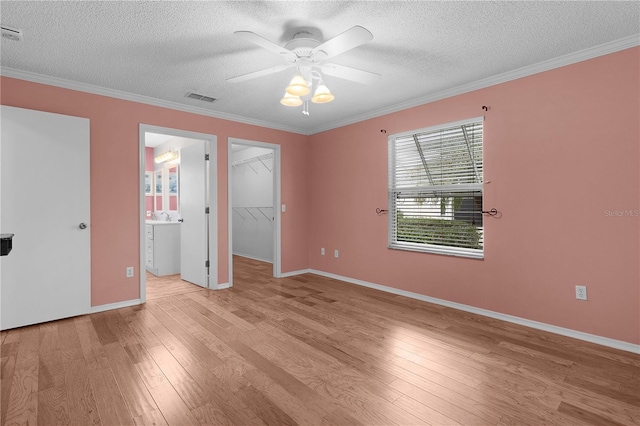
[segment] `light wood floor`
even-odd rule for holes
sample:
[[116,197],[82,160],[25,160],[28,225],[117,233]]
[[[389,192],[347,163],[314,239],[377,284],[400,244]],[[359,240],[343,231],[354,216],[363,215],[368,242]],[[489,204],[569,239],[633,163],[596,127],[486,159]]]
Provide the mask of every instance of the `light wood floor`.
[[271,265],[237,257],[235,286],[228,290],[208,291],[174,281],[177,292],[155,287],[150,279],[148,302],[143,305],[1,332],[1,424],[148,425],[214,424],[219,425],[393,425],[521,425],[525,424],[600,425],[640,425],[640,356],[566,338],[313,275],[304,275],[278,280],[271,278]]

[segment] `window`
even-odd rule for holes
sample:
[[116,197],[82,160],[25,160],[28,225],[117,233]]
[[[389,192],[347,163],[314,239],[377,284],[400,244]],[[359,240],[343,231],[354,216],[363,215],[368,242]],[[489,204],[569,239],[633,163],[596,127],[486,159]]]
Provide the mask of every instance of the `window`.
[[389,248],[455,255],[476,258],[483,258],[483,218],[482,214],[483,180],[482,155],[483,136],[483,117],[419,130],[404,134],[396,134],[389,137]]

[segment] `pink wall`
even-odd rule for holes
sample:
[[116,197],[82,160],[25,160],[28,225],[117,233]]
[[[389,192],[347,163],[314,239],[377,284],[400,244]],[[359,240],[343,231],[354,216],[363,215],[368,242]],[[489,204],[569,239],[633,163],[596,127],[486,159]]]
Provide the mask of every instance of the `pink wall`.
[[[613,217],[604,212],[640,209],[639,48],[635,48],[307,137],[295,134],[14,79],[2,77],[1,104],[90,118],[91,122],[91,192],[92,225],[92,306],[139,298],[138,282],[123,278],[124,266],[139,265],[138,127],[140,123],[218,135],[218,282],[228,282],[227,177],[227,137],[232,137],[280,144],[282,148],[282,200],[288,211],[282,214],[282,272],[311,268],[588,333],[640,344],[640,233],[638,217]],[[387,140],[381,129],[390,134],[485,114],[485,183],[485,207],[501,210],[501,219],[486,219],[485,260],[476,260],[387,250],[387,217],[375,215],[375,207],[387,207]],[[574,299],[574,284],[588,285],[589,301],[581,302]],[[340,249],[340,259],[319,255],[319,248]],[[482,104],[491,107],[487,113],[481,110]]]
[[300,164],[306,164],[306,136],[239,123],[102,96],[5,77],[1,77],[1,103],[5,105],[82,117],[90,119],[91,157],[91,230],[92,306],[96,306],[139,298],[138,270],[134,279],[124,278],[125,266],[139,265],[139,147],[139,123],[217,135],[218,147],[218,283],[228,283],[227,181],[227,138],[232,137],[281,144],[283,178],[296,183],[282,183],[282,199],[288,206],[287,212],[282,215],[282,272],[304,269],[308,266],[306,231],[307,227],[306,170]]
[[[588,333],[640,344],[639,217],[610,217],[605,211],[639,210],[640,85],[639,48],[635,48],[311,136],[309,151],[309,260],[311,268]],[[484,115],[485,208],[498,208],[503,217],[485,220],[485,260],[476,260],[387,249],[387,216],[378,216],[374,209],[387,207],[387,135],[443,123]],[[574,285],[587,285],[589,301],[576,301]],[[340,257],[320,256],[320,248],[340,249]],[[491,107],[487,113],[481,109],[482,104]]]

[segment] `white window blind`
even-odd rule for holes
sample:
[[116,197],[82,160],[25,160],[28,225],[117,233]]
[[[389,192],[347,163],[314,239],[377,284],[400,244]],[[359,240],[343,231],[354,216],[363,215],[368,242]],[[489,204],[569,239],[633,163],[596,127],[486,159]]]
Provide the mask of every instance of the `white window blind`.
[[482,161],[483,130],[483,117],[389,136],[389,248],[457,255],[478,258],[482,258],[484,237],[482,209],[483,174]]

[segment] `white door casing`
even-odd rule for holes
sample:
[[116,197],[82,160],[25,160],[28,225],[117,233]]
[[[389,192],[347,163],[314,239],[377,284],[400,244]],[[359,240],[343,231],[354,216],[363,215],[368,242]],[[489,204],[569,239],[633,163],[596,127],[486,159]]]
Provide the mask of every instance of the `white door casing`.
[[205,147],[204,141],[199,141],[192,145],[180,149],[180,176],[179,180],[180,212],[183,221],[181,225],[181,279],[196,284],[203,287],[208,287],[208,244],[207,215],[205,211],[207,197]]
[[88,119],[6,106],[1,106],[2,123],[0,153],[0,180],[1,194],[0,232],[15,234],[11,254],[0,257],[0,329],[7,329],[84,314],[90,311],[91,274],[90,269],[90,124]]

